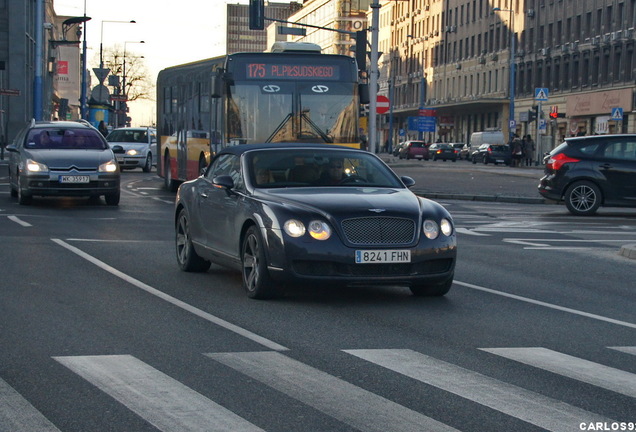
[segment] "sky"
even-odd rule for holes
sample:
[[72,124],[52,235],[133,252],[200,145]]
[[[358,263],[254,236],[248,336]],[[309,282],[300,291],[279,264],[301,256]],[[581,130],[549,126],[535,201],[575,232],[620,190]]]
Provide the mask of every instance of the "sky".
[[[122,50],[126,41],[126,56],[142,56],[152,82],[156,82],[157,73],[164,68],[224,54],[224,37],[219,37],[224,27],[224,4],[247,4],[248,0],[156,0],[152,1],[136,0],[53,0],[56,13],[63,16],[83,16],[86,6],[86,16],[91,17],[86,26],[87,48],[87,58],[93,86],[98,83],[92,71],[93,66],[98,68],[100,41],[105,49],[117,46]],[[137,101],[129,103],[133,126],[149,125],[155,120],[155,101]],[[105,21],[124,21],[127,23],[114,23]],[[130,25],[131,19],[137,22]],[[144,40],[143,44],[130,42],[138,42]]]

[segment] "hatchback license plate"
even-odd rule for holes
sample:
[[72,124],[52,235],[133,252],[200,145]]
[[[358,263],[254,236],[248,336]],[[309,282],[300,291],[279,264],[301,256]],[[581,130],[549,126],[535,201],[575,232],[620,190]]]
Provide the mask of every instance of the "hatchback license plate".
[[65,175],[61,175],[63,176],[59,176],[59,182],[62,183],[89,183],[90,181],[90,177],[88,176],[83,176]]
[[355,262],[358,264],[391,263],[411,263],[411,250],[355,250]]

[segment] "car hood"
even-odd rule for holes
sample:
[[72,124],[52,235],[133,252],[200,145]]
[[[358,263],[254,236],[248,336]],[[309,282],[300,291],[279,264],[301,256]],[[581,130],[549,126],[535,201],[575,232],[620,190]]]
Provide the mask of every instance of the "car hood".
[[284,206],[292,207],[291,211],[302,209],[338,219],[355,217],[376,216],[396,216],[416,218],[429,206],[431,210],[436,204],[431,201],[420,199],[408,189],[363,187],[329,187],[313,188],[265,189],[260,194],[262,198],[279,203]]
[[30,150],[24,152],[24,156],[33,160],[47,165],[50,169],[75,167],[81,169],[95,169],[100,165],[114,159],[111,149],[97,150],[81,150],[55,149],[53,150]]

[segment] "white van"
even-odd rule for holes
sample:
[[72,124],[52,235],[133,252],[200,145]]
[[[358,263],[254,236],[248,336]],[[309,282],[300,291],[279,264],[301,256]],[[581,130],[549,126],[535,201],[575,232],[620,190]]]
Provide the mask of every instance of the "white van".
[[475,151],[483,144],[506,144],[503,133],[502,131],[484,131],[482,132],[476,132],[472,133],[470,140],[470,149],[468,159],[474,150]]

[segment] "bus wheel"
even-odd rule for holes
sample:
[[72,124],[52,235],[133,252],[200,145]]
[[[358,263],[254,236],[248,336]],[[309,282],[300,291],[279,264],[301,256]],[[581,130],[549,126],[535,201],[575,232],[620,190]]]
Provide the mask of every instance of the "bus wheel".
[[168,155],[166,155],[164,161],[164,185],[167,190],[174,192],[177,190],[176,182],[172,179],[171,164],[170,159]]

